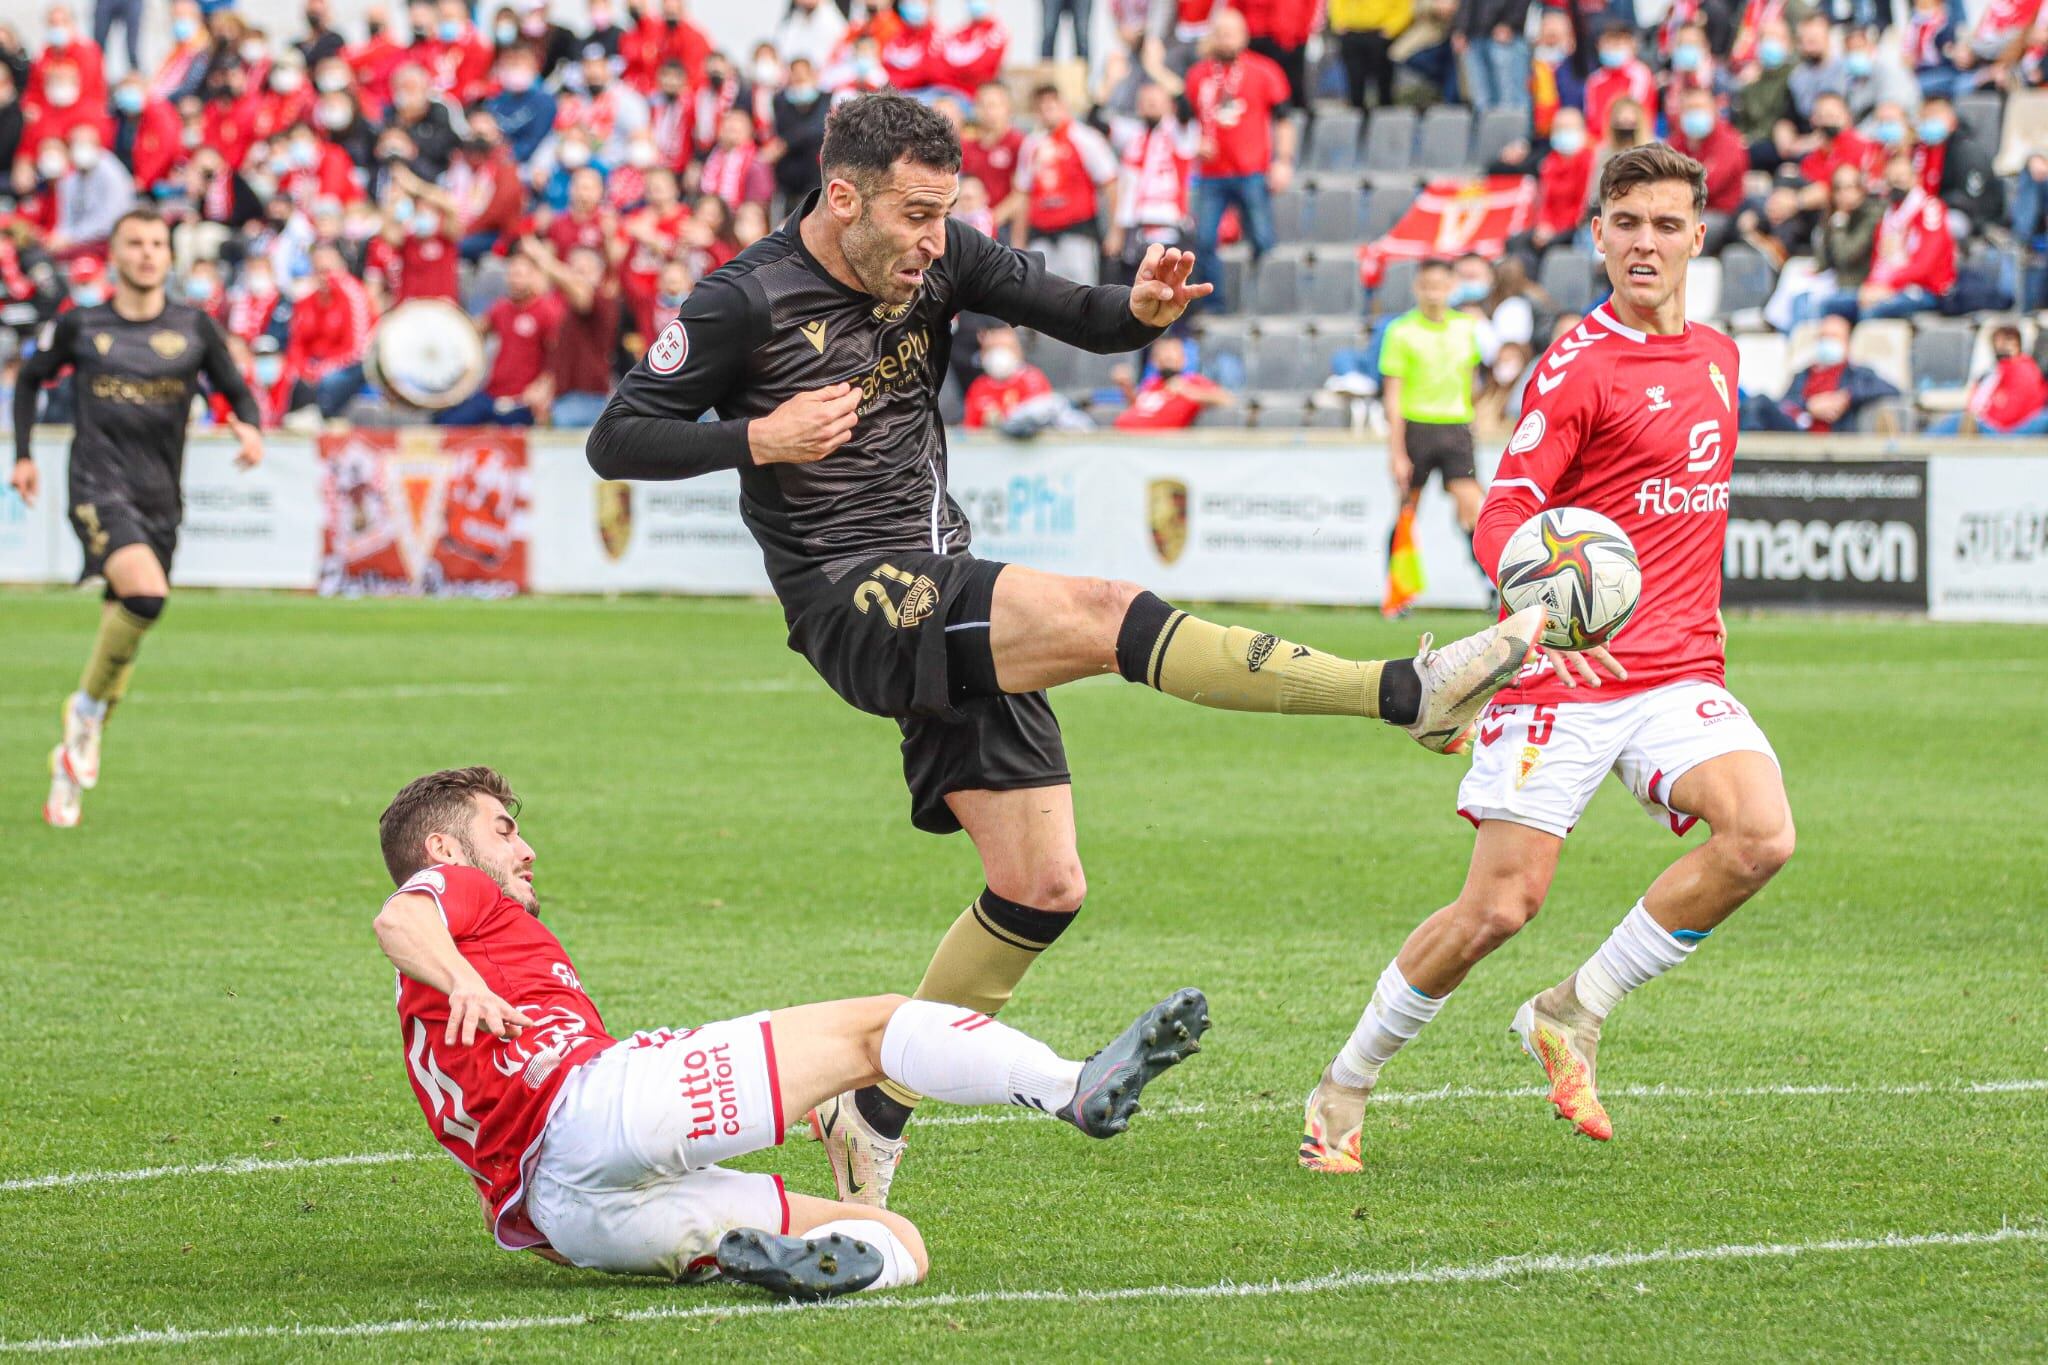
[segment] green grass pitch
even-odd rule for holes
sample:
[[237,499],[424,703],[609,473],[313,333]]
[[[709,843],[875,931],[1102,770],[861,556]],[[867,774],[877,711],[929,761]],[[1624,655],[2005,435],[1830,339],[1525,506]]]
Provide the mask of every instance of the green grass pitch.
[[[980,885],[970,846],[910,829],[891,725],[840,705],[785,646],[773,605],[726,601],[346,603],[277,596],[181,594],[150,641],[78,831],[41,827],[42,763],[95,621],[96,601],[69,592],[0,593],[0,997],[13,1038],[0,1079],[0,1350],[213,1360],[928,1358],[1473,1359],[2048,1358],[2048,698],[2048,631],[1863,619],[1736,618],[1730,678],[1785,760],[1802,842],[1792,866],[1692,959],[1616,1012],[1600,1056],[1616,1141],[1573,1140],[1529,1089],[1540,1075],[1505,1032],[1514,1005],[1582,960],[1680,846],[1611,783],[1574,836],[1545,914],[1477,973],[1384,1079],[1361,1178],[1312,1177],[1294,1165],[1301,1098],[1410,925],[1455,893],[1471,838],[1450,807],[1460,768],[1374,726],[1206,712],[1109,680],[1059,693],[1075,776],[1090,905],[1005,1016],[1067,1051],[1086,1051],[1171,987],[1205,987],[1217,1025],[1203,1054],[1161,1081],[1128,1137],[1098,1145],[1035,1115],[941,1110],[916,1131],[897,1197],[934,1251],[929,1284],[840,1310],[766,1311],[755,1293],[618,1280],[492,1249],[466,1182],[431,1142],[404,1081],[390,982],[368,924],[385,893],[373,822],[392,790],[429,767],[490,761],[522,790],[546,910],[615,1033],[913,984],[943,928]],[[1418,626],[1459,634],[1471,615],[1385,626],[1371,613],[1230,610],[1230,616],[1347,653],[1403,653]],[[798,1141],[755,1160],[812,1193],[830,1190],[823,1154]]]

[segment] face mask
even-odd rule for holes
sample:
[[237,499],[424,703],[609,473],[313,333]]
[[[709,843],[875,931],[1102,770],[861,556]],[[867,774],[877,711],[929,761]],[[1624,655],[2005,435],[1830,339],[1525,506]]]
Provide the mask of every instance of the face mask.
[[1496,383],[1504,386],[1510,384],[1520,375],[1522,367],[1519,362],[1511,360],[1504,360],[1496,365],[1493,372]]
[[518,26],[510,21],[497,23],[493,29],[494,39],[500,47],[510,46],[517,41],[519,34]]
[[1690,44],[1685,44],[1674,48],[1672,55],[1672,64],[1675,69],[1681,71],[1691,71],[1699,69],[1703,62],[1704,54],[1700,47]]
[[254,40],[242,42],[239,49],[239,54],[242,62],[246,65],[255,65],[264,61],[267,55],[267,50],[261,41]]
[[79,171],[88,171],[99,163],[102,155],[102,149],[95,145],[87,144],[74,144],[71,150],[70,157],[72,165]]
[[1562,62],[1566,55],[1560,47],[1545,45],[1540,45],[1533,49],[1533,55],[1535,61],[1549,65],[1556,65]]
[[1830,123],[1816,123],[1812,126],[1814,132],[1823,139],[1832,140],[1844,130],[1842,125]]
[[501,78],[501,83],[506,91],[517,94],[525,93],[531,89],[534,83],[534,73],[524,68],[507,71]]
[[366,31],[372,39],[379,37],[384,33],[386,26],[382,21],[372,20],[366,22]]
[[1631,141],[1637,133],[1637,125],[1633,123],[1623,123],[1612,124],[1612,132],[1617,142],[1624,142]]
[[676,309],[682,307],[687,298],[687,293],[662,293],[657,296],[658,305],[665,309]]
[[316,165],[320,159],[318,143],[311,139],[294,140],[291,149],[291,156],[294,163],[301,168],[310,168]]
[[814,87],[804,86],[792,86],[784,92],[787,99],[794,105],[798,107],[807,107],[817,100],[819,92]]
[[195,149],[203,144],[203,130],[195,125],[182,130],[180,138],[181,144],[185,149]]
[[1474,281],[1461,281],[1453,285],[1448,301],[1452,307],[1460,307],[1484,301],[1488,293],[1487,285]]
[[252,295],[261,296],[274,292],[275,288],[274,278],[268,272],[247,274],[244,278],[244,285],[247,292]]
[[47,41],[49,47],[60,49],[67,48],[72,40],[72,31],[66,26],[51,26],[48,31]]
[[304,86],[304,76],[300,71],[290,68],[281,68],[274,72],[270,81],[273,92],[283,95],[296,94]]
[[1871,54],[1865,51],[1847,53],[1845,60],[1848,73],[1855,78],[1866,78],[1874,72],[1874,60]]
[[106,296],[104,289],[97,285],[83,285],[73,289],[71,297],[75,304],[81,307],[94,307],[104,302]]
[[411,228],[415,236],[425,238],[437,235],[440,227],[439,213],[431,211],[419,211],[413,216]]
[[408,199],[401,199],[396,202],[391,211],[392,219],[401,224],[408,223],[413,217],[415,210],[413,202]]
[[1181,368],[1161,364],[1154,367],[1155,371],[1161,380],[1169,382],[1176,378],[1183,372]]
[[1902,144],[1906,130],[1900,120],[1878,120],[1873,126],[1873,135],[1880,144],[1889,147],[1894,147]]
[[906,25],[912,28],[922,27],[930,17],[927,6],[922,3],[903,3],[898,6],[897,13]]
[[782,70],[778,62],[772,59],[764,58],[755,62],[753,66],[753,75],[756,85],[773,86],[780,84],[782,77]]
[[992,11],[991,0],[967,0],[966,12],[970,20],[978,21],[988,18]]
[[1902,204],[1909,197],[1910,189],[1894,187],[1887,190],[1887,199],[1889,203],[1895,206]]
[[1599,63],[1606,69],[1618,69],[1626,65],[1634,54],[1631,50],[1614,47],[1603,47],[1599,49]]
[[1684,113],[1681,118],[1681,127],[1687,137],[1695,141],[1706,138],[1714,130],[1715,118],[1711,111],[1692,110]]
[[258,382],[265,387],[274,386],[282,376],[282,359],[274,354],[256,357],[254,364],[254,374]]
[[1008,347],[1001,347],[981,353],[981,368],[986,375],[999,382],[1006,380],[1014,375],[1021,367],[1021,357],[1015,350]]
[[1842,364],[1845,359],[1845,348],[1841,342],[1832,338],[1822,338],[1816,342],[1814,353],[1814,361],[1817,366],[1827,368]]
[[1789,55],[1786,45],[1781,41],[1774,39],[1765,39],[1758,44],[1758,58],[1763,68],[1775,70],[1784,66]]
[[79,87],[74,84],[51,84],[46,88],[45,95],[50,105],[59,108],[68,108],[76,104],[79,94]]
[[48,152],[38,156],[36,164],[39,175],[46,180],[55,180],[64,175],[70,168],[68,159],[62,152]]
[[1580,128],[1558,128],[1553,131],[1551,142],[1553,150],[1561,155],[1572,156],[1582,151],[1585,145],[1585,132]]
[[1995,358],[2001,362],[2018,358],[2018,351],[2010,348],[2002,347],[1995,350]]
[[866,57],[858,58],[855,64],[856,73],[859,80],[870,83],[880,79],[882,74],[881,66],[878,60]]
[[589,149],[585,144],[578,142],[570,142],[561,147],[558,157],[560,164],[573,170],[589,164],[591,154]]
[[1938,146],[1945,142],[1950,134],[1950,130],[1946,124],[1936,119],[1922,119],[1918,124],[1916,130],[1920,141],[1931,146]]
[[440,40],[445,43],[453,43],[461,37],[462,31],[462,24],[455,20],[441,20],[437,26],[436,32]]
[[145,104],[145,95],[142,90],[132,87],[123,87],[115,92],[114,103],[117,110],[123,114],[132,116],[140,113]]
[[192,278],[185,282],[185,293],[188,298],[198,302],[203,302],[211,299],[216,291],[212,281],[204,278]]
[[331,131],[336,131],[346,128],[351,120],[351,110],[346,104],[323,104],[317,111],[316,117],[320,126]]
[[657,150],[649,143],[634,143],[628,149],[628,161],[633,166],[643,170],[653,167],[657,160]]
[[175,42],[181,44],[191,41],[197,32],[197,26],[195,22],[188,18],[181,17],[173,20],[171,27],[171,32]]

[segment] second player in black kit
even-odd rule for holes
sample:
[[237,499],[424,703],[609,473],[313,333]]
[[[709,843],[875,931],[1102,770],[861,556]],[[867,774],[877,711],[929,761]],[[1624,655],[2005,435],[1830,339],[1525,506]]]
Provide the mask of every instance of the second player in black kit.
[[[1005,247],[955,219],[946,223],[945,247],[908,303],[892,305],[835,280],[804,245],[798,227],[820,198],[815,190],[781,227],[703,280],[621,385],[588,440],[589,461],[608,478],[671,479],[738,468],[743,518],[759,544],[790,629],[790,642],[851,705],[899,720],[916,825],[941,834],[960,828],[943,796],[959,789],[1007,790],[1068,781],[1060,735],[1044,693],[1003,694],[996,684],[986,636],[994,581],[1004,564],[970,555],[971,527],[947,490],[947,446],[937,404],[956,313],[976,311],[1098,353],[1137,350],[1160,333],[1134,319],[1126,287],[1084,287],[1047,273],[1041,256]],[[755,465],[747,426],[799,394],[842,383],[858,387],[857,423],[846,444],[818,463]],[[678,426],[711,410],[722,420]]]

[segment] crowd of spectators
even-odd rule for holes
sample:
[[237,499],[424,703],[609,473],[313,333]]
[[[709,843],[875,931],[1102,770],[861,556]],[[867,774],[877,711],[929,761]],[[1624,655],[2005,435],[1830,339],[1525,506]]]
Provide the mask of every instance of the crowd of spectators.
[[[443,299],[477,320],[490,348],[484,387],[443,421],[581,424],[700,279],[768,232],[816,185],[824,119],[837,101],[889,88],[937,103],[962,129],[961,218],[1083,280],[1126,279],[1151,243],[1192,247],[1218,292],[1204,310],[1213,319],[1245,307],[1223,287],[1232,243],[1254,263],[1282,247],[1274,196],[1300,190],[1304,126],[1344,102],[1360,111],[1363,147],[1381,110],[1462,103],[1520,128],[1470,172],[1531,178],[1537,208],[1503,261],[1459,260],[1453,303],[1488,323],[1480,409],[1513,420],[1520,381],[1557,326],[1577,321],[1536,286],[1552,253],[1588,251],[1590,195],[1607,156],[1661,136],[1708,167],[1709,250],[1761,254],[1777,278],[1766,320],[1804,335],[1800,384],[1744,411],[1755,424],[1839,430],[1882,395],[1848,361],[1862,322],[2048,305],[2048,145],[2006,177],[1993,170],[1984,99],[2048,84],[2048,28],[2040,0],[1991,0],[1968,17],[1958,0],[1915,0],[1899,14],[1873,0],[1651,0],[1111,0],[1111,50],[1090,52],[1091,0],[1044,0],[1039,41],[1018,52],[990,0],[781,0],[750,51],[719,51],[679,0],[590,0],[587,22],[566,27],[543,0],[373,2],[349,32],[330,25],[326,0],[283,5],[170,0],[169,52],[139,63],[140,0],[98,0],[88,32],[72,5],[49,5],[36,42],[0,26],[0,154],[10,169],[0,229],[0,326],[21,346],[53,312],[105,297],[104,249],[112,221],[141,199],[173,220],[178,290],[219,319],[273,422],[340,418],[373,392],[364,362],[377,319],[410,300]],[[1243,376],[1200,341],[1200,324],[1095,387],[1096,407],[1174,426],[1232,406]],[[971,425],[1000,425],[1059,387],[1031,362],[1028,340],[969,318],[953,348],[955,406]],[[2026,428],[2019,396],[2044,393],[1988,349],[1959,421],[1991,432]],[[1376,377],[1371,343],[1338,354],[1331,386],[1370,394]],[[111,81],[105,47],[119,28],[127,54]],[[1976,247],[1991,246],[2004,271],[1974,268]]]

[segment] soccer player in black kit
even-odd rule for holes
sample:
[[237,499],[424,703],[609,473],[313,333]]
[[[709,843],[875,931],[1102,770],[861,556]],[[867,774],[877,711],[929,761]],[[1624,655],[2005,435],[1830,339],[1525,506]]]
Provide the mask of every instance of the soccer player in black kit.
[[[1193,254],[1152,247],[1131,286],[1084,287],[1046,273],[1042,258],[1003,246],[947,216],[957,194],[960,147],[948,122],[915,100],[888,93],[858,96],[832,112],[821,153],[823,182],[779,229],[703,280],[615,394],[587,440],[590,465],[608,479],[680,479],[720,469],[740,470],[742,516],[760,546],[789,627],[789,644],[852,706],[898,720],[914,825],[937,834],[966,829],[982,860],[986,886],[945,936],[916,994],[993,1014],[1081,906],[1084,894],[1065,751],[1044,688],[1108,672],[1206,706],[1237,710],[1382,718],[1437,751],[1455,750],[1486,699],[1513,677],[1544,620],[1535,608],[1448,647],[1389,662],[1352,662],[1245,628],[1225,628],[1179,611],[1134,584],[1054,575],[971,556],[967,521],[946,490],[947,449],[936,405],[955,313],[971,309],[1102,354],[1143,348],[1212,287],[1189,283]],[[842,1095],[812,1113],[844,1199],[883,1204],[915,1095],[888,1084]]]
[[142,208],[122,216],[109,239],[114,293],[107,303],[69,310],[44,326],[34,353],[20,367],[14,399],[15,452],[10,485],[31,506],[40,486],[30,444],[42,389],[67,366],[73,369],[76,416],[69,464],[68,513],[85,555],[83,578],[103,576],[106,586],[100,626],[78,689],[65,701],[63,739],[50,756],[52,784],[43,817],[53,826],[77,825],[84,791],[98,783],[102,729],[110,709],[124,695],[142,638],[163,612],[182,512],[181,470],[191,404],[201,375],[232,404],[241,466],[254,467],[263,457],[259,410],[215,323],[197,308],[167,300],[164,286],[171,259],[167,225],[154,209]]

